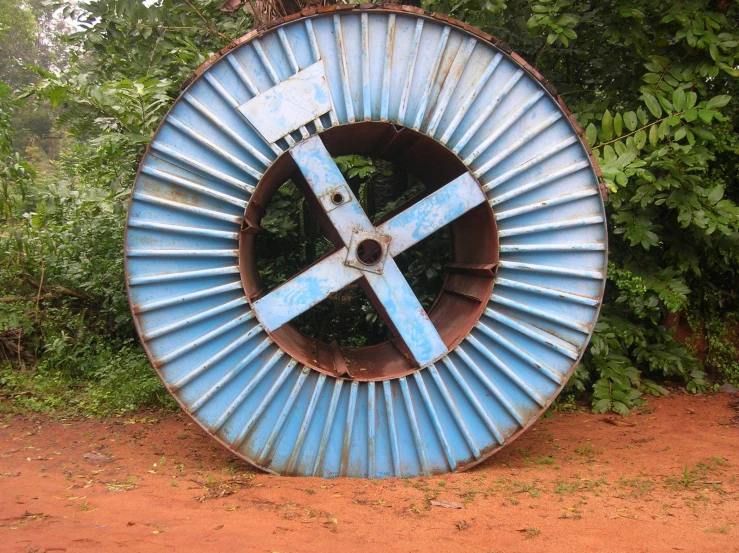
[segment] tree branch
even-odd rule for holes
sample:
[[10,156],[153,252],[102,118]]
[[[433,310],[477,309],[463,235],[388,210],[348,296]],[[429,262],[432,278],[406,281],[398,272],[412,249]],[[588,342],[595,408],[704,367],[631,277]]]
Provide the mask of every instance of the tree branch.
[[637,133],[654,125],[658,124],[667,119],[674,116],[679,116],[683,115],[686,111],[681,111],[683,112],[674,113],[661,118],[653,122],[639,128],[629,133],[625,134],[607,142],[602,143],[592,148],[594,150],[606,145],[612,144]]
[[221,38],[231,43],[233,39],[232,39],[224,34],[215,29],[205,17],[189,0],[184,0],[197,14],[205,24],[207,28],[210,32],[215,34]]

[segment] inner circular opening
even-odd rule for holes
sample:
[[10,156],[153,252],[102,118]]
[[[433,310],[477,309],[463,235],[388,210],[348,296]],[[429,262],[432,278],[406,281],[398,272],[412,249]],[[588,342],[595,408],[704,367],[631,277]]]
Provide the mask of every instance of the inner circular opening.
[[382,254],[382,247],[380,243],[372,239],[364,239],[357,247],[357,258],[364,264],[370,266],[375,265],[380,261]]
[[[363,122],[335,127],[320,134],[325,146],[342,172],[352,192],[374,224],[378,226],[467,171],[463,163],[445,147],[418,132],[386,123]],[[239,261],[244,287],[251,302],[262,296],[324,257],[345,246],[330,224],[323,220],[324,212],[310,190],[306,191],[302,176],[287,151],[267,169],[247,207],[241,236]],[[380,380],[409,374],[419,368],[363,277],[269,334],[280,347],[303,364],[332,375],[363,380]],[[498,250],[497,233],[492,211],[487,204],[482,204],[394,258],[447,347],[452,350],[469,332],[478,319],[491,293]],[[356,258],[368,266],[376,265],[383,256],[382,244],[368,237],[356,246]],[[381,180],[395,180],[405,172],[405,185],[391,194],[386,193],[392,188]],[[330,197],[333,204],[345,203],[347,195],[337,192]],[[292,216],[285,217],[285,206],[292,206]],[[283,255],[281,263],[275,263],[276,254]]]

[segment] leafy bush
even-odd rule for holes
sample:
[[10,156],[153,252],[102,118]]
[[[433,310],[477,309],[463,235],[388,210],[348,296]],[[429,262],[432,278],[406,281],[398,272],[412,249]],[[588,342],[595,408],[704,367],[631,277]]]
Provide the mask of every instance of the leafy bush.
[[104,147],[74,144],[61,157],[54,173],[33,182],[19,207],[25,211],[14,221],[11,234],[0,237],[0,247],[9,254],[3,261],[0,289],[10,294],[0,306],[0,334],[5,361],[0,361],[0,384],[15,405],[26,409],[67,413],[104,414],[125,412],[147,405],[161,405],[166,393],[135,340],[124,288],[121,248],[124,217],[129,188],[119,184],[132,178],[133,156],[110,143]]
[[[739,90],[739,4],[704,0],[604,0],[590,3],[571,0],[426,0],[423,7],[448,14],[500,37],[552,81],[584,129],[611,193],[608,203],[610,261],[605,301],[592,343],[569,385],[566,397],[588,397],[594,410],[626,414],[648,395],[666,394],[665,383],[674,382],[693,392],[706,388],[706,368],[714,379],[738,382],[734,327],[739,311],[739,207],[739,108],[735,99]],[[64,15],[77,21],[76,31],[67,37],[71,58],[63,73],[36,68],[42,81],[24,93],[61,110],[57,127],[71,136],[53,170],[37,174],[13,151],[8,89],[0,86],[0,214],[6,230],[0,233],[0,286],[1,392],[27,408],[46,410],[69,406],[84,412],[121,411],[165,397],[135,342],[125,299],[120,251],[125,207],[136,166],[145,144],[186,78],[211,54],[248,30],[253,18],[243,6],[225,14],[216,0],[166,1],[147,7],[137,0],[112,2],[64,3]],[[330,245],[306,216],[296,188],[282,186],[264,220],[262,277],[272,286],[320,256]],[[383,196],[376,184],[394,170],[356,155],[338,160],[368,211],[378,216],[414,194],[412,178],[399,195]],[[443,274],[445,239],[442,233],[400,261],[418,297],[428,306]],[[665,324],[669,314],[687,313],[709,342],[704,366]],[[367,305],[351,301],[352,331],[343,337],[347,346],[382,339],[384,330]],[[326,320],[344,320],[345,314],[318,311],[319,317],[300,321],[304,328],[327,339],[340,335]]]

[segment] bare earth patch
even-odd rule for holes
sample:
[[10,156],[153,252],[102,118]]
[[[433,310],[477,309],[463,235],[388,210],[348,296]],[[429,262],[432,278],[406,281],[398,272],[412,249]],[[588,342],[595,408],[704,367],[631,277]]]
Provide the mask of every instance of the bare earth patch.
[[739,416],[736,394],[687,395],[651,400],[643,411],[625,420],[586,413],[557,413],[539,423],[500,454],[466,473],[404,480],[362,480],[277,477],[256,472],[218,446],[184,415],[147,413],[126,419],[56,421],[45,418],[12,417],[0,421],[0,552],[124,551],[129,552],[191,551],[212,552],[462,552],[739,552]]

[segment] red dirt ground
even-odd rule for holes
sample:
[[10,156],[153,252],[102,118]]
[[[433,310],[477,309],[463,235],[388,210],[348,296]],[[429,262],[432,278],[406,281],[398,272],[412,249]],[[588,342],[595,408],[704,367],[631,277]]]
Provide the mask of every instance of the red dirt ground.
[[721,394],[688,397],[681,394],[651,401],[640,413],[626,419],[583,413],[558,413],[540,421],[510,447],[467,473],[403,480],[371,480],[288,478],[256,473],[215,444],[182,414],[146,413],[127,419],[57,421],[45,418],[11,417],[0,422],[0,552],[151,551],[229,552],[485,552],[739,552],[739,397]]

